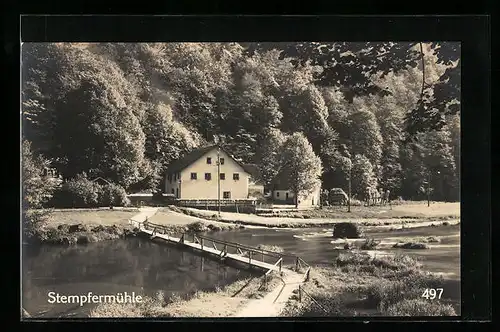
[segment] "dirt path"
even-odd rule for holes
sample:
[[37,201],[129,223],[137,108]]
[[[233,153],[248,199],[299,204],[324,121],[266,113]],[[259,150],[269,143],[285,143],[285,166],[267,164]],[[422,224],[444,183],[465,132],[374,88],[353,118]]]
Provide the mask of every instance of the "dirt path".
[[298,289],[299,285],[303,283],[303,275],[291,270],[284,269],[285,277],[283,277],[284,284],[282,283],[267,295],[261,299],[251,301],[241,310],[234,315],[234,317],[278,317],[281,312],[285,307],[286,303],[293,293],[294,290]]
[[153,216],[158,212],[159,208],[155,207],[143,207],[139,209],[140,212],[132,217],[130,219],[131,222],[141,223],[147,220]]

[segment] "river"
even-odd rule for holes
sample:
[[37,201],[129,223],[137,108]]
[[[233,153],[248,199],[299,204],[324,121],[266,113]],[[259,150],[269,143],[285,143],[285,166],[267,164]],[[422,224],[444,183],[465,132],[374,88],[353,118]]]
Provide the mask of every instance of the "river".
[[[23,276],[22,283],[23,307],[34,317],[85,317],[94,305],[86,305],[81,307],[77,304],[52,304],[48,302],[48,292],[54,292],[64,295],[84,295],[88,293],[107,295],[123,292],[154,296],[160,291],[167,297],[173,294],[184,296],[191,294],[197,290],[209,291],[239,279],[249,277],[251,272],[234,269],[207,258],[203,258],[189,252],[183,252],[171,246],[139,238],[110,241],[67,247],[43,245],[38,247],[25,246],[23,252]],[[399,252],[417,256],[428,271],[442,273],[459,287],[460,274],[459,225],[419,228],[395,231],[367,229],[366,236],[382,240],[380,253],[386,252],[395,253]],[[332,263],[336,256],[342,251],[339,244],[332,243],[331,229],[279,229],[249,228],[247,229],[205,234],[212,237],[253,246],[262,244],[280,246],[286,254],[297,255],[311,265]],[[392,249],[392,244],[402,237],[431,235],[441,237],[441,242],[426,250],[410,250]],[[291,257],[285,264],[294,264]]]

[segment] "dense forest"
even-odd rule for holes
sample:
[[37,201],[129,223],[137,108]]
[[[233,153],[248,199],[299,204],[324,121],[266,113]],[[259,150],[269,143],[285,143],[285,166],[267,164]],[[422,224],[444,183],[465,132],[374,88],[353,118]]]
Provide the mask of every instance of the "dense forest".
[[23,130],[27,154],[38,160],[38,165],[51,164],[67,181],[86,174],[107,179],[128,192],[157,189],[168,164],[194,148],[217,140],[244,162],[258,164],[265,180],[269,182],[284,165],[282,156],[296,157],[299,152],[308,163],[300,165],[304,170],[314,160],[321,164],[311,168],[322,178],[324,188],[346,188],[348,175],[351,170],[353,195],[360,194],[368,186],[391,190],[391,196],[406,199],[425,199],[428,179],[434,200],[459,200],[460,130],[460,52],[458,43],[281,43],[31,43],[22,45],[22,88]]

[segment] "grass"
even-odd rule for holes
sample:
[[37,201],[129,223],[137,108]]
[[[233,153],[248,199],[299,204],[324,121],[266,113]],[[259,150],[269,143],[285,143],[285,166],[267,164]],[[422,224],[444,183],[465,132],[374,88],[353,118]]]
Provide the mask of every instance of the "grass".
[[460,218],[460,207],[459,203],[453,203],[435,202],[429,208],[427,205],[414,202],[409,202],[405,204],[391,206],[351,206],[351,212],[347,212],[347,207],[343,206],[338,206],[324,207],[320,209],[297,211],[283,211],[272,213],[268,213],[263,216],[270,217],[281,217],[309,219],[318,218],[347,219],[359,218],[366,219],[390,219],[394,218],[409,219],[443,220]]
[[[413,258],[403,255],[372,258],[366,254],[341,254],[332,265],[314,267],[311,274],[311,281],[302,286],[306,292],[302,294],[300,302],[297,295],[288,301],[286,309],[282,312],[283,316],[417,316],[455,316],[459,306],[459,300],[452,295],[446,280],[439,276],[423,271],[419,262]],[[424,288],[444,288],[442,300],[427,300],[421,296]]]
[[162,210],[166,212],[173,211],[197,218],[216,221],[220,223],[230,223],[240,225],[250,225],[266,227],[287,228],[327,227],[335,224],[343,220],[347,220],[369,226],[400,224],[403,222],[434,221],[443,221],[460,218],[460,208],[458,203],[435,203],[429,207],[423,204],[406,204],[398,206],[394,206],[392,210],[388,207],[380,207],[376,206],[372,207],[353,207],[349,213],[345,207],[325,207],[321,209],[306,210],[293,212],[294,211],[286,211],[256,215],[239,213],[221,212],[220,219],[216,212],[191,208],[171,206]]
[[198,291],[185,298],[179,296],[165,297],[162,292],[157,293],[157,297],[146,297],[144,303],[128,304],[104,303],[99,305],[91,311],[90,317],[97,318],[148,317],[230,317],[236,313],[251,300],[261,298],[271,290],[278,286],[280,282],[276,274],[271,273],[267,278],[267,283],[263,284],[264,277],[256,277],[239,280],[224,287],[217,287],[212,291],[206,292]]
[[135,209],[128,209],[124,210],[88,210],[80,211],[70,210],[66,211],[60,210],[52,211],[51,216],[50,225],[57,225],[63,224],[72,225],[76,224],[97,225],[109,226],[114,225],[127,224],[130,218],[139,212]]
[[120,210],[93,210],[87,209],[82,211],[74,210],[67,210],[45,211],[44,219],[30,237],[29,241],[41,243],[64,245],[83,244],[121,238],[136,235],[137,230],[128,224],[128,220],[138,212],[134,209]]

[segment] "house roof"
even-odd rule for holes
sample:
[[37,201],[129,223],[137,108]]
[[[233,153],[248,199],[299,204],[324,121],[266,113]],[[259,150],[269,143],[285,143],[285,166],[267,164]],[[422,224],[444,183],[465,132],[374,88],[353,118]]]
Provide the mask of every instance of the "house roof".
[[233,157],[231,153],[230,153],[222,147],[215,145],[211,145],[209,146],[201,147],[193,150],[181,158],[177,160],[172,162],[167,169],[167,173],[171,174],[179,172],[188,167],[195,162],[201,158],[210,151],[218,148],[222,151],[226,153],[233,161],[243,168],[245,172],[251,174],[244,166],[244,165]]
[[243,169],[244,167],[245,171],[251,175],[251,177],[256,184],[264,184],[264,182],[262,178],[261,173],[257,165],[253,164],[243,164]]

